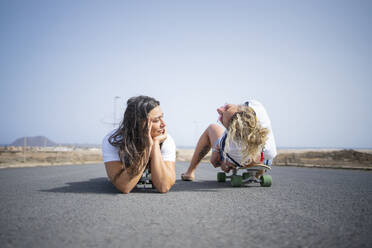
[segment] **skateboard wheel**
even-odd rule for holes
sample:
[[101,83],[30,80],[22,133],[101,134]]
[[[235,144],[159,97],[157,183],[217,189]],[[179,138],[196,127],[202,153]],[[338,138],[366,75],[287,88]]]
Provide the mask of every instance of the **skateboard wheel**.
[[220,182],[225,182],[226,180],[226,174],[223,172],[218,172],[217,175],[217,181]]
[[250,177],[250,173],[246,172],[242,174],[243,178],[244,179],[248,179]]
[[272,184],[272,177],[269,175],[264,175],[262,176],[261,177],[261,181],[260,183],[262,187],[270,187]]
[[231,185],[234,187],[240,187],[242,184],[243,177],[238,175],[232,175],[231,178]]

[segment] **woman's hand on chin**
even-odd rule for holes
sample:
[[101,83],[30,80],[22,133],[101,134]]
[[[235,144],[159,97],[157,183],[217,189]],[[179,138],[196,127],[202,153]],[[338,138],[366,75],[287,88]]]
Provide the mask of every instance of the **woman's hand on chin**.
[[167,133],[165,128],[163,132],[163,133],[157,136],[153,137],[153,141],[155,142],[159,142],[157,143],[159,144],[163,143],[166,139],[167,137]]

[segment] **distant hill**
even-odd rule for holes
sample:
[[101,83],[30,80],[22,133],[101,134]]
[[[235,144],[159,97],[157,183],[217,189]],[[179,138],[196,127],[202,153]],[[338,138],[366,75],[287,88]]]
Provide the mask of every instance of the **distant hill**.
[[33,137],[22,137],[17,139],[9,145],[12,146],[25,146],[23,145],[30,146],[37,146],[41,147],[48,146],[48,147],[53,146],[57,146],[57,144],[46,137],[44,136],[37,136]]

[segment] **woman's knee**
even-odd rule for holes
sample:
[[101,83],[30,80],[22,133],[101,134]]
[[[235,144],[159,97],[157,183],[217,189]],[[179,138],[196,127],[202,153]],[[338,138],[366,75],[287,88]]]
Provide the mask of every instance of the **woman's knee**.
[[215,123],[211,124],[207,127],[208,132],[211,133],[216,134],[223,133],[224,129],[220,126],[217,124],[213,124]]
[[212,123],[211,125],[210,123],[207,129],[210,129],[215,130],[221,127],[217,124],[216,123]]
[[220,125],[216,124],[210,124],[207,129],[208,135],[210,137],[211,141],[214,141],[222,135],[224,131],[224,127],[223,129]]

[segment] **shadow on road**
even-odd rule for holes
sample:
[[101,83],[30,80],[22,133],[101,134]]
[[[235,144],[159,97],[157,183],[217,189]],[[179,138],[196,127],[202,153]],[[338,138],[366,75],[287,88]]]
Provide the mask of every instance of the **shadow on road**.
[[[121,192],[117,190],[107,178],[108,177],[102,177],[98,178],[90,179],[88,181],[74,182],[68,182],[66,186],[54,188],[50,189],[40,190],[42,192],[65,193],[82,193],[105,194],[121,194]],[[232,188],[229,182],[223,183],[219,183],[215,181],[201,180],[190,182],[186,182],[181,180],[177,180],[175,185],[172,187],[171,192],[217,192],[224,188]],[[156,189],[152,189],[134,188],[130,193],[159,193]]]
[[184,191],[193,192],[191,191],[212,192],[216,192],[224,188],[232,188],[232,187],[229,182],[224,183],[220,183],[216,181],[201,180],[193,181],[192,182],[188,181],[177,180],[176,183],[171,190],[177,192]]
[[[223,183],[219,183],[215,181],[204,181],[200,180],[191,182],[186,182],[181,180],[177,180],[174,186],[171,188],[170,192],[216,192],[223,188],[231,188],[230,184],[228,182],[227,184]],[[135,188],[130,192],[133,193],[159,193],[156,189],[146,188]]]
[[107,178],[108,177],[102,177],[98,178],[90,179],[87,181],[75,182],[71,182],[65,183],[68,185],[66,186],[60,187],[44,190],[39,190],[42,192],[64,193],[88,193],[109,194],[118,194],[120,193],[111,183]]

